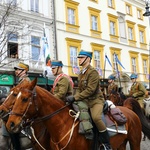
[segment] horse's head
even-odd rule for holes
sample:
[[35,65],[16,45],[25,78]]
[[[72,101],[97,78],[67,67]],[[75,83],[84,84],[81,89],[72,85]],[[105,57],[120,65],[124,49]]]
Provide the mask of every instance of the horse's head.
[[147,118],[150,118],[150,99],[146,99],[145,101],[144,99],[144,106],[145,114]]
[[8,114],[12,108],[15,102],[15,99],[19,92],[20,88],[25,87],[26,84],[25,83],[30,81],[27,81],[26,79],[24,80],[19,84],[15,87],[14,87],[10,90],[9,94],[4,101],[0,106],[0,118],[4,119],[5,120],[7,119],[4,117],[8,116]]
[[24,86],[23,86],[19,89],[19,93],[17,95],[13,100],[15,102],[13,106],[12,111],[10,113],[8,120],[6,124],[7,129],[11,132],[17,132],[21,129],[21,125],[24,117],[26,117],[26,114],[29,108],[32,103],[33,94],[33,90],[36,84],[37,80],[37,78],[35,79],[34,80],[30,82],[26,81],[24,81]]
[[109,100],[111,101],[116,105],[118,105],[119,99],[120,101],[120,96],[118,92],[114,91],[112,91],[109,96]]

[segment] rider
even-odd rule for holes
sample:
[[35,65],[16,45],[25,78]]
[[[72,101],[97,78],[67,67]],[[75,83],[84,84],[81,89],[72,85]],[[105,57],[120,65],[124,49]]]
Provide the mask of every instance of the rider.
[[108,78],[109,85],[108,86],[108,95],[106,96],[110,97],[108,96],[113,92],[118,92],[118,85],[115,84],[115,81],[116,77],[114,75],[110,75]]
[[142,83],[138,82],[137,83],[137,78],[138,78],[137,74],[133,73],[134,74],[131,74],[130,78],[132,82],[132,85],[129,92],[129,96],[130,96],[136,99],[139,103],[142,109],[143,107],[144,109],[144,105],[143,100],[145,97],[145,95],[147,91],[143,85]]
[[[20,83],[25,79],[29,81],[30,81],[29,77],[28,77],[27,73],[29,70],[29,66],[26,64],[21,62],[16,66],[14,68],[16,77],[18,77],[18,83]],[[14,149],[17,150],[21,150],[20,135],[20,133],[12,133],[14,134],[10,133],[9,134],[11,138],[11,140],[13,144]]]
[[73,93],[73,88],[74,84],[71,78],[72,77],[70,77],[67,75],[63,73],[62,69],[63,65],[62,61],[55,60],[54,59],[51,63],[52,72],[55,77],[56,75],[56,78],[53,85],[52,92],[54,95],[55,96],[60,99],[64,101],[65,101],[66,96],[72,95]]
[[79,101],[83,101],[87,102],[91,115],[92,118],[98,129],[100,134],[101,142],[103,143],[107,150],[110,150],[111,148],[110,143],[110,139],[108,133],[108,132],[104,123],[102,120],[102,113],[104,104],[104,100],[105,101],[101,91],[99,89],[99,75],[97,71],[90,65],[92,57],[92,52],[81,50],[78,55],[79,63],[80,66],[82,66],[82,69],[78,77],[78,88],[74,96],[68,96],[66,101],[72,103],[70,102]]

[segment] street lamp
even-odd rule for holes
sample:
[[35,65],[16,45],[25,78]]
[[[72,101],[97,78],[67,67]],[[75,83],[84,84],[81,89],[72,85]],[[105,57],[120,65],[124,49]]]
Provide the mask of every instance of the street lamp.
[[[145,4],[146,4],[145,10],[147,11],[142,15],[149,18],[149,31],[150,31],[150,17],[149,16],[150,16],[150,10],[149,10],[149,0],[145,0]],[[148,79],[149,79],[149,90],[150,90],[150,35],[149,35],[149,75],[148,75]],[[149,33],[150,34],[150,33]]]

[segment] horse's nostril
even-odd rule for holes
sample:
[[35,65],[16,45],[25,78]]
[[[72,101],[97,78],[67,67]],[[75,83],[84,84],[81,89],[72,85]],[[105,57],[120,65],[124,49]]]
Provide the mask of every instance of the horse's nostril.
[[14,122],[11,122],[10,125],[10,127],[14,127],[15,123],[14,125]]

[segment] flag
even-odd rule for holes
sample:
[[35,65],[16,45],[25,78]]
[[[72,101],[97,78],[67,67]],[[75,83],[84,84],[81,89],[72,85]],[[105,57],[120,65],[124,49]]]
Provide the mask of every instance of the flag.
[[44,68],[43,73],[44,77],[49,77],[53,76],[52,71],[50,67],[51,67],[51,64],[50,51],[46,35],[45,28],[45,24],[44,22],[43,35],[42,40],[42,44],[41,48],[40,53],[37,64],[35,65],[38,67],[39,60],[40,61],[44,62]]
[[72,67],[73,71],[74,74],[79,74],[80,72],[80,68],[77,66],[74,66]]
[[115,57],[116,63],[117,63],[124,69],[125,69],[121,62],[119,60],[116,54],[115,53]]
[[116,78],[119,78],[120,76],[120,72],[118,71],[116,71]]
[[102,69],[101,69],[97,67],[98,68],[95,68],[99,74],[101,77],[102,75]]
[[111,67],[112,67],[112,65],[108,57],[107,56],[106,54],[105,57],[105,58],[108,62]]

